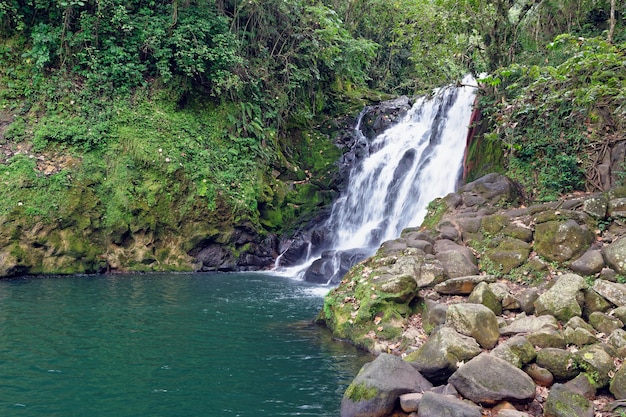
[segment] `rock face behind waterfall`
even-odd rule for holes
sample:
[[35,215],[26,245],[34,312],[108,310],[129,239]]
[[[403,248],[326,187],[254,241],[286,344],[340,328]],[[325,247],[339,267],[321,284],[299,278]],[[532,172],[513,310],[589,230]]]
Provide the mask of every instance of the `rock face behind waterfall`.
[[[420,374],[416,381],[425,377],[434,387],[394,393],[396,399],[385,397],[384,404],[395,404],[392,410],[377,415],[394,417],[448,415],[471,416],[615,416],[626,412],[625,367],[621,365],[626,355],[626,285],[624,280],[626,257],[626,217],[609,210],[626,196],[626,187],[601,194],[578,194],[564,197],[561,201],[522,206],[522,192],[510,179],[492,173],[432,203],[421,229],[406,229],[399,238],[383,243],[376,254],[351,269],[337,288],[328,294],[317,321],[329,327],[336,337],[347,340],[376,354],[391,353],[400,356]],[[371,403],[384,385],[357,377],[343,398],[351,407],[342,407],[342,417],[357,416],[361,406],[377,410]],[[381,371],[380,380],[393,380],[393,376]],[[458,275],[457,270],[478,271],[469,275]],[[439,256],[456,252],[457,256]]]

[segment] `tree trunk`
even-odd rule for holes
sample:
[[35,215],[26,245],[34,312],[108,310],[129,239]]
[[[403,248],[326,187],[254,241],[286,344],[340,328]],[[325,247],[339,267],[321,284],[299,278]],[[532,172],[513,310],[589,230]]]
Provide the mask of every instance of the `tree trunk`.
[[616,15],[615,17],[616,11],[615,13],[616,5],[616,0],[611,0],[610,3],[610,13],[609,24],[610,22],[609,30],[607,38],[608,43],[613,43],[613,37],[616,24]]

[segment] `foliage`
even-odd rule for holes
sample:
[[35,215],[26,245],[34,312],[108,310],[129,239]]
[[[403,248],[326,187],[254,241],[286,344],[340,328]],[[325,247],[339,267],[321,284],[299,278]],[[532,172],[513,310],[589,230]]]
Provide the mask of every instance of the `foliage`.
[[626,114],[625,75],[626,56],[624,46],[609,45],[605,40],[597,38],[587,39],[564,35],[558,37],[550,47],[561,56],[568,55],[567,59],[558,66],[523,66],[515,64],[499,70],[484,80],[498,98],[489,111],[495,129],[492,135],[502,141],[507,153],[509,171],[531,191],[531,197],[552,198],[568,191],[598,187],[593,173],[595,168],[588,156],[596,146],[625,128],[623,121]]

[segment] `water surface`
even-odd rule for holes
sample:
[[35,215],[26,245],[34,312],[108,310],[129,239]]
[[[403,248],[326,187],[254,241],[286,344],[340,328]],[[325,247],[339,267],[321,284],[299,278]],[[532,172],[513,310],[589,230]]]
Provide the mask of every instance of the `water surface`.
[[325,289],[285,278],[261,274],[178,274],[174,275],[146,275],[34,278],[0,281],[0,415],[21,416],[91,416],[95,417],[158,416],[338,416],[341,396],[361,365],[372,358],[346,344],[331,340],[325,330],[310,324],[322,305]]

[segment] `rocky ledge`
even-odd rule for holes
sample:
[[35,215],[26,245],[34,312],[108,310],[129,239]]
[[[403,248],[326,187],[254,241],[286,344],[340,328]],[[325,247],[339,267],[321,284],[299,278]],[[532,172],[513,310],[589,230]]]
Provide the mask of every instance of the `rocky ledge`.
[[376,255],[356,265],[327,296],[318,320],[338,336],[378,355],[374,361],[365,365],[345,392],[341,408],[341,417],[532,416],[565,417],[626,416],[626,366],[621,366],[626,354],[626,227],[626,187],[602,193],[571,195],[555,202],[523,206],[520,191],[508,178],[492,173],[431,204],[427,218],[421,228],[405,230],[399,239],[383,243]]

